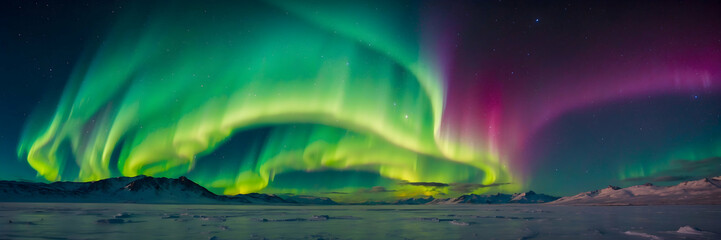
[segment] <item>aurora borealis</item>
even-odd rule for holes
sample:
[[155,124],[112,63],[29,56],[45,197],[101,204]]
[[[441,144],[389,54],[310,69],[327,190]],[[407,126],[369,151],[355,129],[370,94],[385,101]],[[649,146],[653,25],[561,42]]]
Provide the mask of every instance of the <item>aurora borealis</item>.
[[[216,193],[231,194],[257,192],[319,195],[345,201],[536,190],[556,194],[567,194],[609,184],[628,184],[644,181],[670,182],[721,173],[721,32],[721,6],[717,3],[691,2],[578,3],[434,2],[345,2],[323,1],[193,2],[171,5],[141,1],[82,4],[50,1],[46,4],[6,3],[14,14],[4,14],[1,47],[6,82],[29,81],[2,89],[3,129],[0,178],[45,181],[91,181],[110,177],[144,175],[171,177],[187,176]],[[10,17],[26,20],[32,24],[10,23]],[[87,11],[87,17],[80,17],[76,11]]]

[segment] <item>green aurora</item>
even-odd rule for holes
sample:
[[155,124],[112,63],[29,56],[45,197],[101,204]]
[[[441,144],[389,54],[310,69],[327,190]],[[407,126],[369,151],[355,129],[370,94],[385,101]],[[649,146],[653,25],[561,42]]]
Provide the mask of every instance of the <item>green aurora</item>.
[[0,179],[36,181],[92,181],[109,177],[147,175],[159,177],[187,177],[218,194],[261,193],[324,196],[340,202],[387,201],[411,197],[452,197],[470,193],[512,193],[529,190],[555,195],[568,195],[612,185],[629,186],[648,182],[664,185],[721,174],[721,38],[718,5],[682,2],[549,2],[466,1],[450,3],[435,1],[302,1],[264,0],[256,1],[165,2],[141,1],[18,3],[7,7],[1,47],[5,83],[1,92]]
[[[90,181],[116,176],[144,175],[174,177],[186,175],[217,192],[227,194],[247,193],[271,189],[276,175],[295,172],[357,171],[376,174],[387,183],[418,182],[471,183],[486,184],[513,182],[513,176],[498,156],[444,136],[440,131],[444,105],[443,69],[437,61],[429,30],[408,27],[419,21],[419,17],[411,14],[379,14],[373,9],[341,4],[311,9],[292,1],[209,8],[205,6],[163,7],[147,13],[147,19],[128,14],[118,20],[99,49],[90,49],[74,70],[54,113],[47,117],[36,117],[28,124],[18,152],[44,178],[50,181],[69,180]],[[202,159],[233,137],[243,137],[243,132],[258,128],[270,129],[266,139],[248,139],[249,151],[208,167]],[[434,195],[448,190],[394,184],[397,196]],[[512,190],[523,187],[517,183],[493,189]],[[348,182],[342,190],[353,191],[363,188]],[[275,188],[280,191],[302,194],[306,190]],[[480,187],[476,193],[488,190]]]

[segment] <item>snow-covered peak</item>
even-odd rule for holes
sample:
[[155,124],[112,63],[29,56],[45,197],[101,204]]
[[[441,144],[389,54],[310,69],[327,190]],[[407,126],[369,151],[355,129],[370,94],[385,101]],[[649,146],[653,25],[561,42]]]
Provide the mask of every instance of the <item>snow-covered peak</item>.
[[672,204],[721,204],[721,177],[714,177],[691,181],[686,181],[674,186],[663,187],[650,184],[638,185],[625,188],[619,188],[611,186],[603,189],[582,193],[573,196],[563,197],[551,203],[554,204],[593,205],[649,205]]
[[550,202],[559,198],[543,194],[538,194],[532,191],[523,193],[507,194],[500,193],[492,195],[478,195],[474,194],[464,195],[456,198],[444,199],[435,199],[427,204],[492,204],[515,203],[539,203]]

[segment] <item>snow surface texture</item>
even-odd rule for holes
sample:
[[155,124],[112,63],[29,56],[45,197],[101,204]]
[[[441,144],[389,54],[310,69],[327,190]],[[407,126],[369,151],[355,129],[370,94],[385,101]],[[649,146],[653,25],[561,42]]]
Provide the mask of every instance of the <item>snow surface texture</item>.
[[612,186],[599,190],[582,193],[572,196],[564,197],[550,203],[551,204],[580,205],[703,205],[707,204],[712,205],[716,205],[721,204],[721,175],[720,177],[706,178],[700,180],[684,182],[674,186],[665,187],[648,184],[634,186],[626,188],[620,188]]
[[630,231],[625,231],[624,234],[631,236],[637,236],[643,238],[651,239],[655,240],[659,240],[663,239],[657,236],[645,233]]
[[632,240],[655,239],[673,240],[678,239],[712,240],[720,239],[721,225],[720,205],[654,206],[567,206],[536,204],[471,205],[467,204],[445,205],[398,205],[370,206],[338,205],[332,206],[292,205],[203,205],[157,204],[73,203],[0,203],[0,239],[244,239],[530,239],[535,240],[626,239]]

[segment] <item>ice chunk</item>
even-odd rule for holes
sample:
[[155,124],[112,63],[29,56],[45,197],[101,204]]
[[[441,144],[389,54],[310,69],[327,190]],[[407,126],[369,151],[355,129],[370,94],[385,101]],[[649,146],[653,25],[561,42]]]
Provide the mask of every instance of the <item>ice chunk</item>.
[[692,227],[687,225],[687,226],[680,227],[676,232],[682,234],[701,235],[702,235],[705,233],[699,229]]
[[450,224],[462,226],[466,226],[471,225],[467,222],[465,222],[454,220],[449,222],[451,223]]
[[651,239],[656,240],[660,240],[663,239],[657,236],[645,233],[629,231],[625,231],[624,234],[631,236],[636,236]]
[[309,220],[314,221],[321,221],[328,220],[329,218],[329,216],[327,215],[313,215],[311,219]]
[[123,213],[119,213],[114,216],[114,218],[130,218],[131,216],[131,214],[124,212]]
[[169,214],[171,215],[166,214],[164,215],[160,218],[165,219],[175,219],[180,218],[180,216],[175,214]]

